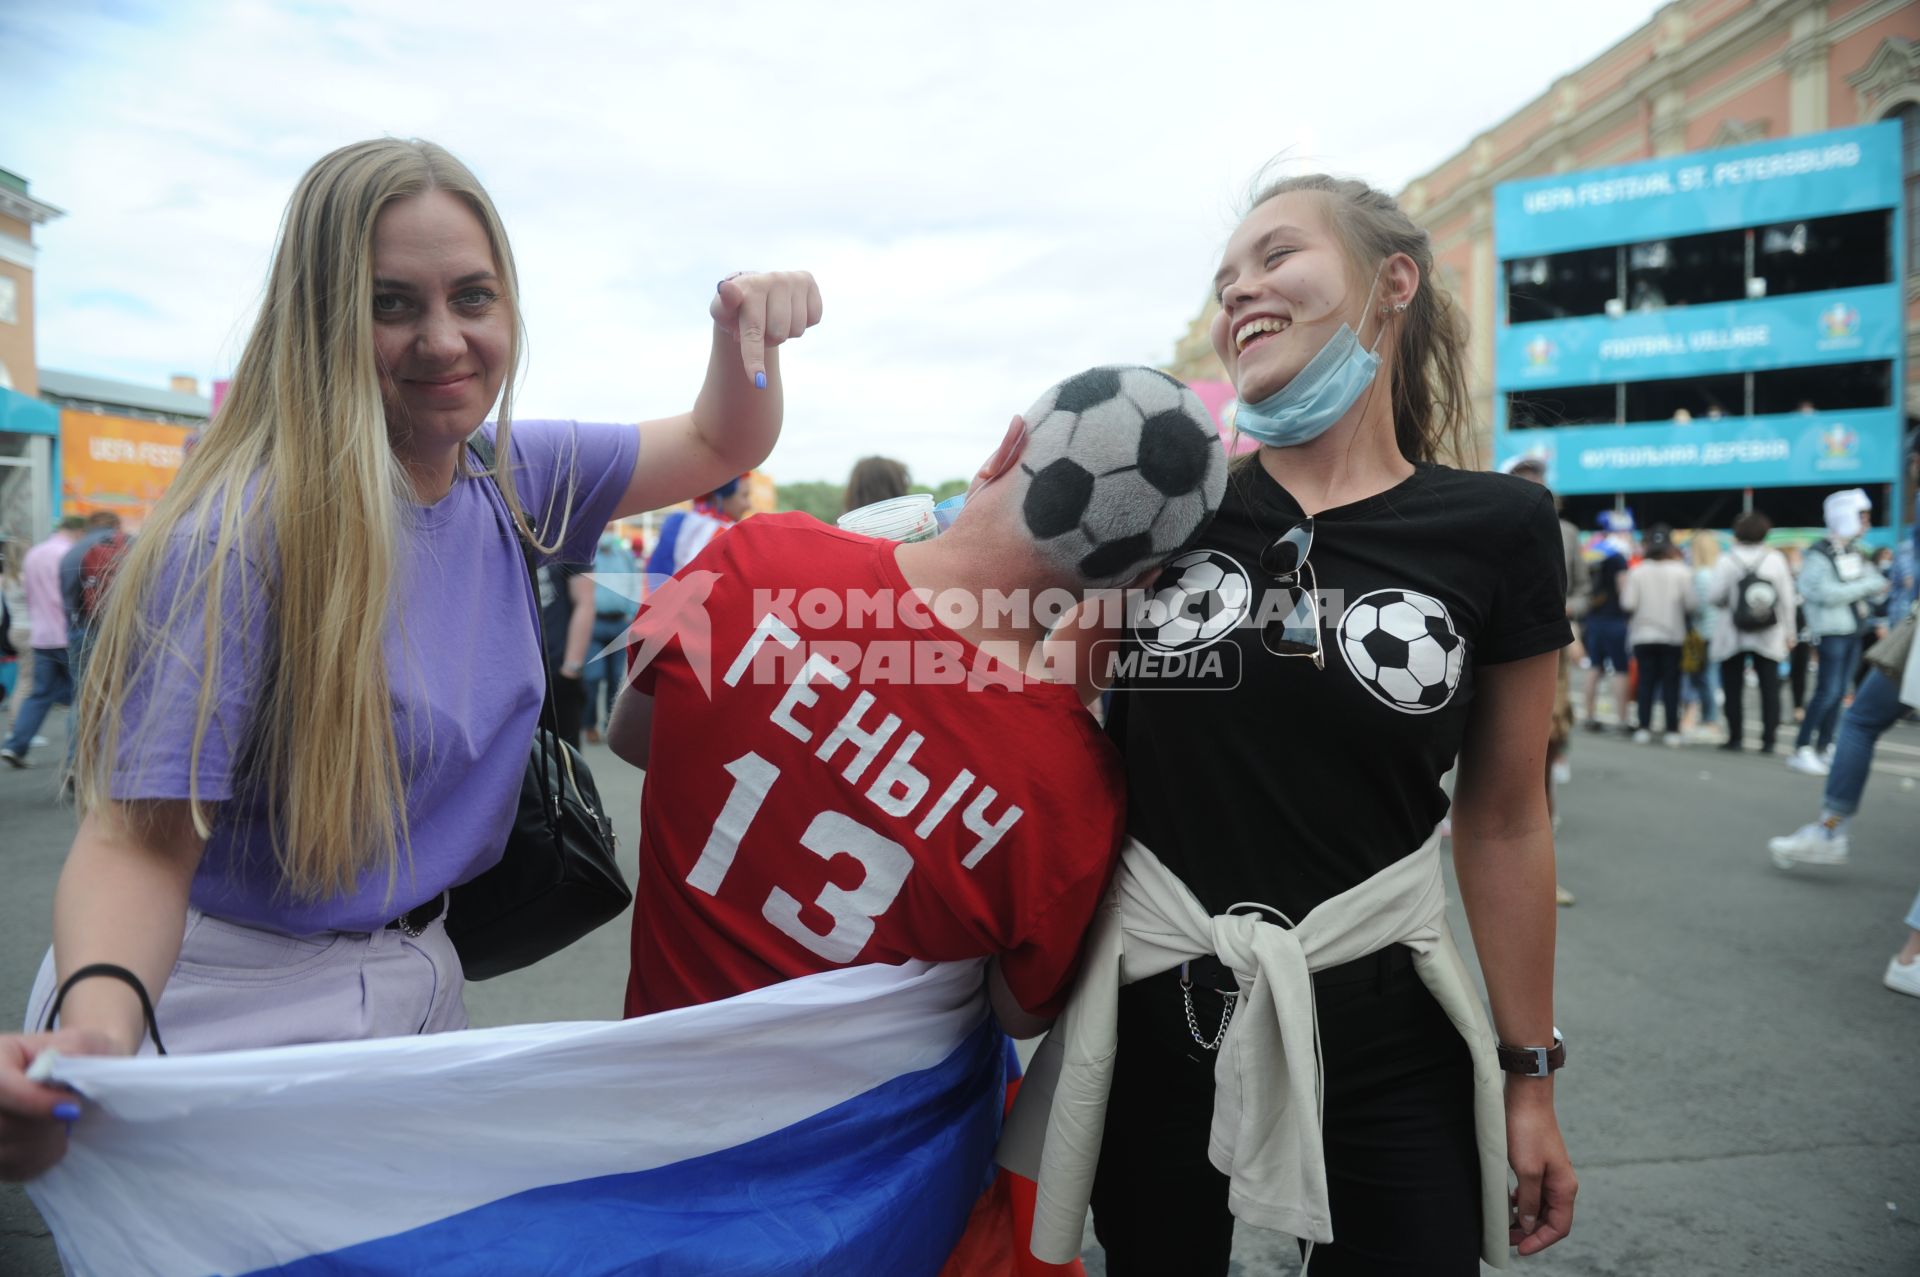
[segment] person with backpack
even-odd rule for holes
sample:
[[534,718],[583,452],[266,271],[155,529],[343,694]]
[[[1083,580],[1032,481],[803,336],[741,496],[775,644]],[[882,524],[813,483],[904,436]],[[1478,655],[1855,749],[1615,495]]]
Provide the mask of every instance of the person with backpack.
[[1831,748],[1845,695],[1860,659],[1872,600],[1888,591],[1888,583],[1862,551],[1858,539],[1866,527],[1872,504],[1864,490],[1857,488],[1830,493],[1822,508],[1829,535],[1809,547],[1796,585],[1805,603],[1806,638],[1817,645],[1818,671],[1813,695],[1800,726],[1788,767],[1803,774],[1827,776],[1831,762]]
[[1718,610],[1709,640],[1709,661],[1719,664],[1725,696],[1724,709],[1728,738],[1721,748],[1734,753],[1744,749],[1745,670],[1751,665],[1758,684],[1761,719],[1760,752],[1769,754],[1775,751],[1781,718],[1780,666],[1788,657],[1798,600],[1792,572],[1784,556],[1764,543],[1773,526],[1768,516],[1758,510],[1745,512],[1732,523],[1735,543],[1716,564],[1706,592],[1709,604]]

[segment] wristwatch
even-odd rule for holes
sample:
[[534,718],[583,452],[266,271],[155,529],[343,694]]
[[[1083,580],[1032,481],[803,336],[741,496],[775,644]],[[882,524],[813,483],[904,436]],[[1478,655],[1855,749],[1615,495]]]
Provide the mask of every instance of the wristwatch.
[[1527,1077],[1544,1078],[1565,1064],[1565,1045],[1563,1036],[1556,1027],[1553,1031],[1553,1045],[1549,1047],[1517,1047],[1497,1043],[1496,1052],[1499,1066],[1503,1071]]

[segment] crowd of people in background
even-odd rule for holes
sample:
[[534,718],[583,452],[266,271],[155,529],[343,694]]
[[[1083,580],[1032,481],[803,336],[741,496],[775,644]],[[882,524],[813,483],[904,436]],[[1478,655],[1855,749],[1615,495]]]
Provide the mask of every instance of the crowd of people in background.
[[[1832,493],[1825,503],[1827,534],[1806,543],[1781,542],[1768,516],[1756,508],[1734,518],[1730,543],[1713,529],[1677,530],[1664,524],[1637,531],[1630,512],[1604,511],[1581,553],[1585,596],[1569,595],[1569,616],[1582,620],[1579,665],[1585,670],[1583,723],[1587,730],[1628,732],[1636,743],[1711,743],[1729,751],[1777,752],[1787,693],[1797,731],[1784,763],[1797,772],[1824,777],[1831,766],[1842,711],[1869,674],[1862,655],[1912,605],[1914,547],[1864,548],[1872,507],[1866,492],[1858,488]],[[1755,693],[1761,718],[1757,742],[1746,734],[1747,692]],[[1512,466],[1515,474],[1539,473],[1538,462]]]
[[[1734,518],[1728,545],[1717,530],[1654,526],[1638,532],[1626,510],[1605,511],[1585,548],[1569,551],[1568,617],[1581,621],[1584,727],[1591,732],[1624,731],[1638,744],[1711,744],[1728,753],[1779,754],[1789,701],[1795,733],[1784,754],[1787,769],[1826,781],[1817,819],[1768,843],[1768,856],[1781,872],[1840,869],[1850,863],[1849,823],[1859,810],[1877,741],[1898,721],[1920,715],[1920,681],[1909,673],[1909,647],[1894,636],[1916,607],[1916,559],[1920,557],[1920,530],[1893,546],[1866,547],[1874,506],[1864,489],[1831,492],[1823,503],[1825,536],[1785,541],[1762,510],[1751,509]],[[1920,997],[1920,900],[1918,896],[1906,919],[1908,941],[1890,960],[1882,982],[1896,991]],[[1575,719],[1566,684],[1549,752],[1549,793],[1571,776],[1566,747]],[[1545,483],[1545,462],[1527,456],[1509,464],[1509,471]],[[1920,470],[1920,434],[1907,440],[1909,478]],[[1759,709],[1758,737],[1748,732],[1749,702]],[[1564,886],[1558,901],[1574,903]]]

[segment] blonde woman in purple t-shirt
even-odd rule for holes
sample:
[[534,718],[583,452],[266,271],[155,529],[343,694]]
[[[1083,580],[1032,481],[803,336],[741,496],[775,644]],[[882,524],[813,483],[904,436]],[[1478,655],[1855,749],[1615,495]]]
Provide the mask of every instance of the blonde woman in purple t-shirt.
[[[512,531],[518,521],[550,561],[586,561],[607,521],[684,499],[761,463],[777,438],[783,407],[775,347],[820,320],[820,294],[805,272],[729,276],[712,300],[713,340],[705,382],[690,412],[637,426],[511,421],[514,375],[523,346],[514,258],[491,200],[464,165],[432,143],[386,139],[347,146],[321,159],[302,179],[287,210],[262,305],[223,406],[130,553],[104,616],[80,710],[79,828],[55,894],[53,942],[30,1002],[27,1033],[0,1037],[0,1178],[31,1178],[61,1158],[77,1097],[28,1082],[24,1072],[42,1050],[117,1055],[155,1049],[142,1005],[152,999],[168,1049],[184,1053],[463,1028],[462,969],[444,929],[443,893],[496,862],[512,818],[543,688],[527,573]],[[492,410],[497,487],[462,452]],[[59,1028],[34,1032],[63,986]]]

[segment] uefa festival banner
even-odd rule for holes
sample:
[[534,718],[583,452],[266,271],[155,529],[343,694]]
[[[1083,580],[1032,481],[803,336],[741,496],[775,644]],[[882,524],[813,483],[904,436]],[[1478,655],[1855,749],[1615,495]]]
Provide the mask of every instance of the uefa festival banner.
[[61,513],[74,516],[108,510],[119,515],[126,530],[137,531],[172,481],[183,461],[191,428],[65,408],[60,413],[61,465]]
[[1504,326],[1496,334],[1496,389],[1503,391],[1562,386],[1594,385],[1810,365],[1892,359],[1903,355],[1905,339],[1900,291],[1884,285],[1733,303],[1710,304]]
[[1901,132],[1896,121],[1647,160],[1608,168],[1498,184],[1494,193],[1496,254],[1502,260],[1643,240],[1897,206],[1902,202]]
[[1524,455],[1546,461],[1549,486],[1567,495],[1828,484],[1838,487],[1885,481],[1897,474],[1900,431],[1895,409],[1832,413],[1800,413],[1743,418],[1697,419],[1687,426],[1669,423],[1567,427],[1504,432],[1499,439],[1499,463],[1504,465]]
[[737,1274],[907,1277],[940,1273],[989,1177],[1005,1097],[1006,1043],[986,1010],[979,962],[852,967],[642,1019],[505,1027],[429,1036],[192,1056],[56,1060],[52,1076],[86,1097],[66,1159],[28,1187],[72,1273],[87,1275],[354,1274]]

